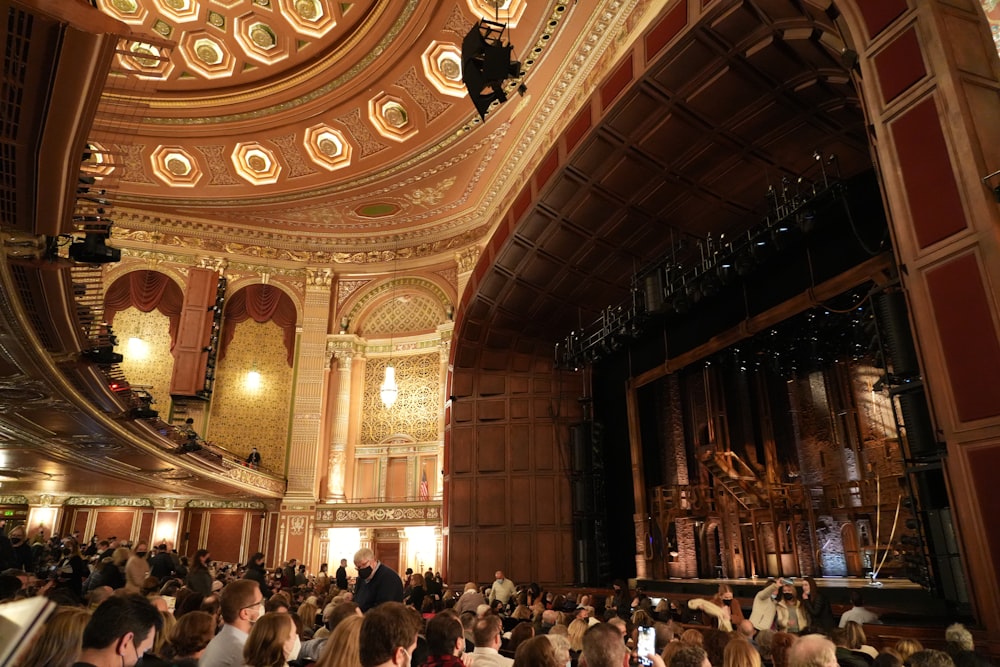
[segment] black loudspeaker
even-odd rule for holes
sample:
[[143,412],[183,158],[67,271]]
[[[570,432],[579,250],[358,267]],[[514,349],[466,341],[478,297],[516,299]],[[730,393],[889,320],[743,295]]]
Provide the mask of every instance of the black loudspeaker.
[[656,314],[660,313],[666,310],[665,305],[665,297],[663,273],[659,268],[652,273],[643,278],[643,287],[644,305],[647,313]]
[[902,291],[894,290],[879,293],[872,296],[879,331],[883,345],[891,361],[893,374],[900,378],[912,378],[920,374],[917,356],[911,333],[905,296]]
[[925,394],[923,390],[919,388],[912,391],[904,391],[899,393],[899,405],[906,436],[906,442],[908,446],[908,457],[912,458],[930,454],[938,454],[940,446],[935,435]]

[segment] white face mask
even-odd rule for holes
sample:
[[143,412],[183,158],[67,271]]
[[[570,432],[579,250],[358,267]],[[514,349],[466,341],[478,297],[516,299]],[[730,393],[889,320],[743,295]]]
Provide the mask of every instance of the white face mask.
[[286,662],[296,659],[301,651],[301,642],[297,634],[294,638],[290,651],[285,651],[285,656]]

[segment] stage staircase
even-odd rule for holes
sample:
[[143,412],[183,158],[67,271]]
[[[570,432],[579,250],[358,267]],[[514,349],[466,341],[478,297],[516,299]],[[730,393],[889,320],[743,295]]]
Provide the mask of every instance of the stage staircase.
[[712,475],[718,485],[727,491],[743,508],[748,510],[759,509],[767,507],[767,491],[757,476],[756,472],[733,452],[722,452],[712,449],[704,452],[700,458],[703,464]]

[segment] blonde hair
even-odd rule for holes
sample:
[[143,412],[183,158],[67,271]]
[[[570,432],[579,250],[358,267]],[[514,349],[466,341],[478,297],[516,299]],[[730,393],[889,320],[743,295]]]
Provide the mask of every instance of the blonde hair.
[[578,618],[572,621],[568,627],[568,637],[570,644],[570,648],[575,651],[582,651],[583,647],[583,636],[589,628],[589,624],[587,620]]
[[298,606],[297,614],[302,623],[302,628],[311,630],[315,628],[318,609],[317,605],[307,602],[305,602]]
[[176,624],[176,620],[173,614],[168,611],[161,611],[160,614],[163,622],[160,630],[155,634],[153,647],[153,651],[156,655],[160,655],[164,646],[169,639]]
[[90,618],[90,610],[74,607],[59,607],[48,620],[41,631],[16,665],[20,667],[68,667],[76,661],[81,650],[83,631]]
[[760,654],[754,646],[748,641],[744,639],[737,638],[728,642],[725,647],[723,654],[723,667],[761,667],[761,659]]
[[898,640],[894,647],[899,654],[902,662],[906,662],[913,654],[924,649],[924,648],[920,641],[910,638],[905,638]]
[[346,618],[339,623],[331,633],[323,648],[315,667],[359,667],[360,663],[359,646],[360,629],[363,621],[363,617],[355,614]]

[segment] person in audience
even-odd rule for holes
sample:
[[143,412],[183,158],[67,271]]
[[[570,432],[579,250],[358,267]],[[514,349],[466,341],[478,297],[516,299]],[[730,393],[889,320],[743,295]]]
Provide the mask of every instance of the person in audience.
[[150,652],[153,656],[161,656],[163,649],[167,643],[169,636],[171,635],[176,624],[176,620],[172,613],[166,609],[159,609],[161,615],[162,627],[157,631],[153,647]]
[[945,632],[945,650],[952,658],[957,667],[981,667],[989,664],[975,653],[974,639],[970,631],[963,625],[959,623],[949,625]]
[[114,590],[123,588],[126,583],[124,571],[125,565],[131,555],[130,549],[124,547],[119,547],[112,552],[112,556],[105,561],[100,562],[88,580],[87,584],[88,592],[102,586],[107,586]]
[[925,649],[912,654],[909,659],[908,667],[955,667],[955,663],[952,659],[946,652],[932,649]]
[[905,663],[913,653],[923,650],[923,646],[920,641],[910,638],[905,638],[898,640],[894,646],[895,651],[899,654],[901,661]]
[[589,624],[586,619],[578,618],[571,621],[568,626],[567,637],[570,643],[570,649],[574,652],[574,656],[578,656],[582,650],[583,646],[583,639],[584,635],[589,628]]
[[501,653],[512,659],[519,645],[535,636],[535,630],[534,625],[529,622],[521,622],[511,630],[506,651],[501,648]]
[[75,667],[102,667],[106,665],[119,665],[123,667],[134,667],[145,653],[152,648],[156,634],[162,623],[160,612],[142,596],[133,594],[109,596],[92,614],[83,632],[80,652]]
[[675,636],[673,629],[669,623],[657,622],[653,625],[655,641],[655,651],[658,655],[661,654],[668,644],[673,642]]
[[710,663],[716,667],[721,667],[724,660],[724,654],[725,648],[732,638],[732,633],[714,628],[710,628],[704,632],[704,642],[703,646],[708,656]]
[[454,608],[456,613],[461,614],[467,611],[475,612],[479,606],[487,604],[485,596],[479,592],[476,582],[467,582],[464,587],[462,594],[456,602]]
[[838,664],[842,667],[870,667],[872,662],[873,658],[867,654],[856,650],[851,646],[852,643],[846,628],[838,628],[831,631],[830,638],[836,646],[835,653]]
[[63,588],[70,592],[75,601],[83,601],[83,582],[89,575],[89,570],[84,562],[77,541],[71,537],[67,536],[61,540],[61,558],[56,567],[56,588]]
[[389,601],[371,609],[364,616],[360,631],[359,644],[359,656],[362,667],[420,667],[409,663],[416,648],[420,621],[419,617],[410,613],[409,609],[400,602]]
[[360,619],[362,615],[359,607],[354,602],[346,601],[335,606],[326,621],[324,628],[328,631],[320,637],[318,630],[313,639],[304,642],[299,657],[304,660],[315,660],[324,654],[324,647],[330,640],[339,624],[348,619],[356,617]]
[[670,661],[667,667],[712,667],[707,654],[704,649],[700,646],[688,644],[681,647],[671,656]]
[[784,583],[781,588],[780,600],[776,603],[775,625],[776,629],[794,634],[798,634],[809,626],[809,616],[804,606],[798,598],[796,588],[788,583]]
[[873,647],[867,644],[867,639],[862,626],[853,621],[849,621],[843,628],[847,634],[848,645],[850,649],[863,653],[873,659],[878,655],[878,651]]
[[[576,661],[571,650],[568,638],[565,633],[558,633],[550,632],[545,638],[552,643],[557,662],[562,665],[576,666]],[[565,628],[567,626],[563,625],[559,627]]]
[[425,634],[428,648],[428,657],[423,664],[427,667],[461,667],[463,663],[460,657],[464,651],[466,643],[464,629],[461,620],[451,612],[443,612],[428,621]]
[[836,648],[833,642],[821,635],[811,634],[799,638],[792,646],[788,653],[788,667],[838,667]]
[[349,586],[347,571],[347,558],[341,559],[340,564],[335,573],[335,582],[338,589],[343,592],[348,590],[348,584]]
[[355,588],[354,598],[363,613],[385,602],[392,601],[401,603],[403,599],[403,593],[402,582],[398,574],[386,565],[376,560],[374,552],[369,548],[365,547],[357,551],[354,556],[354,565],[358,572],[358,576]]
[[208,549],[198,549],[191,559],[187,576],[185,579],[185,585],[190,589],[204,596],[209,596],[212,592],[212,587],[213,579],[208,567],[211,557]]
[[757,632],[752,623],[747,619],[743,619],[736,628],[736,632],[752,644],[755,648],[757,647],[756,634]]
[[150,575],[162,582],[172,577],[176,574],[173,559],[170,554],[165,543],[161,543],[157,548],[155,554],[149,560]]
[[15,667],[70,667],[74,664],[82,649],[82,641],[84,630],[91,616],[88,610],[76,607],[60,607],[49,617],[40,633],[15,664]]
[[850,620],[862,625],[869,623],[879,623],[879,616],[864,607],[863,593],[857,589],[852,589],[850,593],[850,599],[852,604],[852,608],[841,615],[839,627],[843,628]]
[[565,667],[565,662],[560,663],[557,657],[556,650],[552,642],[544,634],[527,640],[520,644],[515,654],[513,667]]
[[499,616],[490,614],[481,618],[477,618],[472,628],[475,647],[473,652],[463,656],[463,661],[467,667],[512,667],[513,659],[500,655],[499,650],[502,643],[502,622]]
[[835,621],[828,598],[821,592],[813,577],[805,577],[802,584],[802,602],[809,616],[811,627],[827,632],[835,626]]
[[898,653],[893,650],[884,650],[873,660],[872,667],[903,667],[903,663]]
[[243,664],[247,667],[286,667],[290,661],[297,658],[301,646],[296,625],[291,615],[284,613],[266,613],[254,623],[243,650]]
[[223,589],[221,597],[221,611],[224,624],[221,630],[209,643],[199,662],[199,667],[240,667],[243,663],[243,651],[253,626],[264,614],[264,599],[256,580],[242,579],[230,583]]
[[425,587],[425,583],[424,576],[418,572],[411,575],[410,590],[405,602],[410,606],[418,610],[422,609],[423,602],[427,594]]
[[259,590],[264,599],[269,599],[273,593],[272,589],[268,583],[268,577],[265,565],[265,555],[261,552],[257,552],[250,557],[244,572],[243,578],[257,582]]
[[149,576],[149,563],[147,559],[148,549],[148,544],[144,541],[140,541],[136,545],[125,566],[125,577],[126,581],[125,590],[130,593],[141,593],[147,577]]
[[[772,579],[767,582],[766,586],[755,595],[750,617],[751,622],[757,630],[773,630],[777,611],[777,602],[781,584],[776,580]],[[791,579],[782,581],[791,583]]]
[[797,636],[789,633],[781,632],[772,634],[768,631],[762,631],[762,633],[767,632],[769,638],[768,643],[768,655],[773,667],[788,667],[788,653],[790,649],[796,642],[798,638]]
[[[315,667],[360,667],[359,646],[360,634],[363,618],[360,614],[354,614],[339,621],[326,642]],[[309,659],[300,652],[300,660]]]
[[511,599],[516,593],[516,587],[514,583],[505,577],[503,571],[497,570],[495,573],[495,579],[489,591],[488,597],[488,601],[500,600],[504,606],[508,605]]
[[704,643],[704,636],[701,631],[691,628],[683,632],[680,637],[680,641],[685,644],[694,646],[703,647]]
[[316,625],[316,618],[318,610],[315,604],[307,601],[300,604],[296,612],[301,622],[303,630],[303,635],[308,635],[308,637],[303,636],[303,640],[307,639],[311,639]]
[[740,638],[736,638],[725,646],[722,667],[761,667],[761,660],[760,655],[756,648],[747,641]]
[[197,667],[199,659],[214,636],[216,627],[214,617],[207,612],[195,610],[187,613],[177,620],[161,653],[161,657],[165,658],[177,667]]
[[687,603],[690,609],[699,610],[708,618],[703,618],[704,622],[726,632],[731,632],[744,618],[738,602],[734,600],[733,592],[730,586],[726,584],[720,584],[716,593],[713,597],[708,599],[698,598],[693,598]]
[[615,627],[605,623],[598,623],[588,629],[584,635],[579,663],[581,667],[629,667],[629,653],[622,640],[622,636]]

